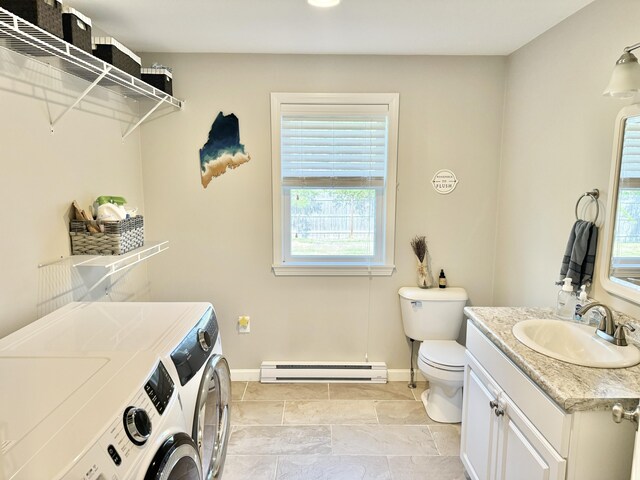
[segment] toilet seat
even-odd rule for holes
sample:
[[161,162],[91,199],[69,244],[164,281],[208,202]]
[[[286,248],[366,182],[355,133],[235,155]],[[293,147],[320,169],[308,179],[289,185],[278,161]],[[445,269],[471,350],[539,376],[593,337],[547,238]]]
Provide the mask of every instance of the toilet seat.
[[424,340],[420,346],[418,354],[419,360],[436,369],[453,372],[463,372],[465,363],[465,347],[461,345],[454,340]]

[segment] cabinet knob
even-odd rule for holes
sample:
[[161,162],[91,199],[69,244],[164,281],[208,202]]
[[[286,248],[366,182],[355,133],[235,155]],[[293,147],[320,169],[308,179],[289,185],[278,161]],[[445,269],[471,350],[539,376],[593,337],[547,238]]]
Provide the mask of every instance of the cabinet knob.
[[621,423],[623,419],[628,420],[636,424],[636,431],[638,428],[638,421],[640,417],[640,404],[633,410],[626,411],[620,403],[616,403],[612,408],[612,416],[615,423]]
[[496,416],[501,416],[505,413],[504,409],[498,401],[492,400],[489,403],[491,409],[493,409]]

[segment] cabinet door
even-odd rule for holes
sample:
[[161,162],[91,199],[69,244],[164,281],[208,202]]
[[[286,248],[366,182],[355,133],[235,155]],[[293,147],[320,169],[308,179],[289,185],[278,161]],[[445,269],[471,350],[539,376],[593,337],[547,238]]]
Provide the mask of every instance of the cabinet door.
[[496,449],[499,421],[489,403],[497,399],[497,389],[481,371],[469,361],[465,368],[464,396],[463,403],[461,445],[461,459],[471,479],[476,480],[488,480],[494,476],[494,469],[496,462]]
[[506,404],[504,417],[501,423],[499,441],[498,469],[497,476],[498,480],[560,480],[565,478],[566,462],[553,448],[507,396],[500,397]]

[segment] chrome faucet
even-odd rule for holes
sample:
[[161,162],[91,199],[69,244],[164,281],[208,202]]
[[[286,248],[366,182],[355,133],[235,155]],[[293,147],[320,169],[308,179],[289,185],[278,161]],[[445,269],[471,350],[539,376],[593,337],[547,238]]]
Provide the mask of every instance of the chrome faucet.
[[604,310],[604,314],[602,314],[599,325],[597,326],[598,330],[603,332],[612,337],[613,337],[614,333],[615,326],[612,312],[609,307],[599,302],[594,302],[589,304],[585,305],[580,309],[576,312],[580,315],[583,315],[591,309],[595,307],[600,307]]
[[635,331],[635,328],[629,324],[616,324],[611,309],[607,306],[599,302],[594,302],[584,306],[577,311],[578,315],[583,315],[591,309],[595,307],[600,307],[605,312],[601,312],[601,318],[598,326],[596,330],[596,334],[605,340],[618,346],[628,346],[624,330],[625,328],[631,331]]

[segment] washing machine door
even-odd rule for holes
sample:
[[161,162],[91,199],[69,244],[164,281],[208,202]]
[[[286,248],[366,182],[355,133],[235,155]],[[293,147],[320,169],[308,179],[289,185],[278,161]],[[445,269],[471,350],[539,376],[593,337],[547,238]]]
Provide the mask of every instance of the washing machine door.
[[203,480],[221,479],[224,464],[230,428],[230,406],[231,390],[230,373],[227,361],[222,355],[216,354],[209,358],[206,364],[201,381],[195,411],[192,436],[197,446],[202,462]]
[[147,471],[144,480],[202,480],[201,462],[197,446],[191,437],[185,433],[177,433],[167,438],[156,454]]

